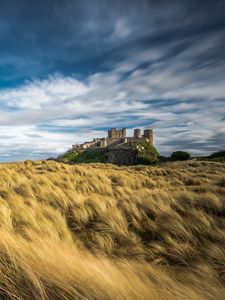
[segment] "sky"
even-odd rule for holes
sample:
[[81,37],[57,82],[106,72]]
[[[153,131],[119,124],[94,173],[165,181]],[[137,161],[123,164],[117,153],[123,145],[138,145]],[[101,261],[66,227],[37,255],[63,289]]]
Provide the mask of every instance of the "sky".
[[107,129],[113,127],[126,127],[130,136],[134,128],[154,128],[154,144],[162,155],[168,155],[175,150],[185,150],[194,155],[205,155],[225,148],[225,0],[165,0],[89,0],[0,0],[0,162],[30,159],[40,159],[58,155],[69,149],[71,145],[107,135]]

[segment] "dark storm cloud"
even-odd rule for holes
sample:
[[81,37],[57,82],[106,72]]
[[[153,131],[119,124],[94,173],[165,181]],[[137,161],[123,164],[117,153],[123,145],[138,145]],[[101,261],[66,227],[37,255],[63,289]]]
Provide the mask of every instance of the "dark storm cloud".
[[[78,75],[93,73],[103,68],[105,64],[122,60],[129,54],[134,55],[141,49],[165,46],[173,42],[179,41],[179,44],[175,45],[165,54],[165,60],[176,55],[194,42],[199,36],[221,30],[225,25],[224,11],[225,7],[224,1],[108,1],[98,0],[94,1],[50,0],[41,1],[27,0],[1,0],[0,5],[0,52],[1,80],[7,81],[32,77],[44,76],[49,73],[58,71],[68,74],[74,73]],[[224,59],[224,55],[219,46],[215,45],[214,53],[205,53],[206,57],[196,56],[192,62],[193,67],[201,67],[203,59],[213,66],[216,60]]]

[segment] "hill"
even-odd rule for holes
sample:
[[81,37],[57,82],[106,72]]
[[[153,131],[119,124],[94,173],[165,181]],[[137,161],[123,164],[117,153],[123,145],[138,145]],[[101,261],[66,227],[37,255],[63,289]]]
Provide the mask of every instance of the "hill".
[[123,143],[115,146],[101,147],[90,148],[85,150],[71,149],[62,155],[57,158],[58,161],[66,162],[81,163],[98,163],[96,162],[105,163],[111,163],[119,165],[132,165],[143,164],[148,165],[157,162],[159,154],[155,147],[149,143],[145,142],[133,142],[131,143]]
[[51,161],[27,161],[22,163],[0,164],[0,299],[30,300],[93,299],[199,299],[225,299],[225,174],[225,165],[220,163],[195,161],[166,164],[159,166],[119,166],[107,164],[70,165]]
[[218,162],[223,162],[224,164],[225,160],[225,150],[220,150],[222,151],[215,152],[208,156],[199,158],[199,160],[211,161]]

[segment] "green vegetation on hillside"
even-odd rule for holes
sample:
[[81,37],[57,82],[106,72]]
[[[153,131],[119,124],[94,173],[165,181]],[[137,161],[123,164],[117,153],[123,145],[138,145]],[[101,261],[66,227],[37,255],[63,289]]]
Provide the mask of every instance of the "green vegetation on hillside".
[[225,162],[225,157],[216,157],[212,158],[209,158],[210,161],[217,162]]
[[209,157],[212,158],[217,158],[220,157],[218,158],[224,157],[225,159],[225,151],[222,150],[217,152],[212,153]]
[[199,160],[210,161],[215,162],[219,162],[224,163],[225,161],[225,152],[224,150],[220,150],[222,151],[215,152],[208,156],[199,158]]
[[65,161],[73,162],[75,161],[77,156],[81,153],[81,151],[71,150],[69,151],[68,151],[62,156]]
[[137,153],[138,151],[137,160],[137,164],[150,165],[156,163],[158,160],[159,154],[155,147],[149,143],[145,142],[146,143],[136,143]]
[[217,151],[219,152],[215,152],[210,155],[209,158],[211,161],[220,162],[225,162],[225,151]]
[[74,150],[72,150],[66,153],[63,157],[64,160],[68,162],[81,163],[95,163],[99,162],[103,163],[107,161],[107,152],[101,149],[96,149],[96,148],[94,149],[90,149],[78,151]]
[[[157,163],[159,154],[155,147],[148,143],[139,142],[137,143],[127,143],[122,146],[126,148],[126,152],[123,154],[123,149],[121,149],[117,153],[115,152],[115,156],[118,155],[122,157],[118,157],[118,161],[122,161],[121,165],[126,164],[127,149],[129,150],[133,156],[133,164],[142,164],[147,165]],[[93,149],[79,150],[74,150],[72,149],[64,154],[60,159],[66,162],[81,163],[98,163],[96,162],[105,163],[109,160],[108,159],[109,152],[114,150],[108,148],[91,148]]]

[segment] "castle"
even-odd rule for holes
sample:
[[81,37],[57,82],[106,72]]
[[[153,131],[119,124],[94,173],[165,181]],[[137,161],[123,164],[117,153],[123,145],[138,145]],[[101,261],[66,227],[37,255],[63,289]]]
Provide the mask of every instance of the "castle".
[[127,137],[126,134],[126,128],[119,129],[113,128],[112,128],[108,130],[108,137],[104,138],[96,138],[89,142],[86,142],[82,144],[77,144],[72,146],[73,149],[84,149],[100,147],[111,147],[116,146],[120,144],[123,144],[135,142],[147,142],[153,145],[153,130],[151,129],[145,129],[142,136],[141,131],[141,129],[137,128],[138,129],[134,129],[134,132],[133,137]]

